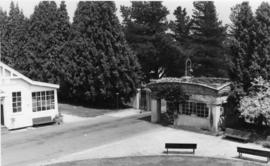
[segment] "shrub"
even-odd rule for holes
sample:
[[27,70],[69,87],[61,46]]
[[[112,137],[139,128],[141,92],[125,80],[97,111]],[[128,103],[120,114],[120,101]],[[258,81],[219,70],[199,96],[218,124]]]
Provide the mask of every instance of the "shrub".
[[270,148],[270,141],[266,141],[263,143],[263,147],[268,148]]

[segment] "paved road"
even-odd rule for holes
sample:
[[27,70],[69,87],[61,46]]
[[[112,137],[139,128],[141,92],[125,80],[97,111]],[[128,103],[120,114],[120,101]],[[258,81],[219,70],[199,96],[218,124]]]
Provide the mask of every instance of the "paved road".
[[120,140],[158,128],[158,126],[141,119],[142,115],[139,115],[126,118],[119,118],[105,115],[103,116],[97,117],[86,121],[69,124],[48,126],[31,129],[25,131],[6,134],[2,134],[2,165],[6,166],[27,165],[35,165],[35,163],[46,162],[56,158],[98,146]]

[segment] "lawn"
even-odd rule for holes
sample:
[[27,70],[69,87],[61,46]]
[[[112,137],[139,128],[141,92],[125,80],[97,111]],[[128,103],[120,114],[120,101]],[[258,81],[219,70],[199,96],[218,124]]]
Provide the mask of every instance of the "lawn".
[[114,111],[118,111],[117,110],[109,109],[104,109],[90,108],[81,106],[77,106],[68,104],[59,104],[59,112],[61,113],[73,115],[81,117],[93,117],[105,114],[106,113]]
[[204,157],[182,156],[174,156],[168,155],[170,156],[149,156],[135,157],[113,158],[98,159],[86,160],[61,163],[49,165],[50,166],[257,166],[264,165],[258,163],[242,161],[240,160],[233,160],[223,159]]

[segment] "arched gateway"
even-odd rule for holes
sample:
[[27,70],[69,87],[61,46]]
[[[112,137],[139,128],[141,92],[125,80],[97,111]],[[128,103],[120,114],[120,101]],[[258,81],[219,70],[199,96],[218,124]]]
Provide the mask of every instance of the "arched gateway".
[[[211,131],[218,131],[219,123],[223,113],[224,107],[227,102],[228,93],[230,92],[230,80],[223,78],[199,77],[193,77],[186,76],[179,78],[163,78],[153,81],[147,85],[152,91],[152,93],[155,94],[155,86],[160,86],[165,84],[169,85],[167,87],[178,85],[178,87],[182,89],[183,93],[188,97],[183,101],[179,102],[178,107],[174,107],[174,111],[173,121],[174,125],[179,126],[189,126],[198,128],[207,129]],[[160,121],[161,113],[161,98],[153,95],[151,102],[151,109],[152,113],[151,120],[155,123]],[[169,111],[169,105],[166,101],[167,111]]]

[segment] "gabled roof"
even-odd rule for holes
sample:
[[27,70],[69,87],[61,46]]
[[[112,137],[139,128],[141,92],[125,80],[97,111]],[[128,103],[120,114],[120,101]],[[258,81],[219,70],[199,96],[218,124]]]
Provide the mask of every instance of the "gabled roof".
[[202,86],[219,91],[220,90],[225,87],[230,85],[231,83],[229,79],[225,78],[206,77],[184,77],[186,76],[178,78],[176,77],[165,77],[157,80],[153,80],[152,84],[153,83],[176,83],[189,84]]
[[[59,88],[59,85],[58,84],[54,84],[41,82],[35,81],[30,79],[17,71],[13,69],[7,65],[0,61],[0,70],[1,68],[0,72],[3,72],[1,73],[0,74],[0,79],[1,77],[3,78],[20,79],[21,79],[32,85],[47,87],[54,88]],[[6,73],[4,72],[8,72],[10,74],[6,75],[5,75]]]

